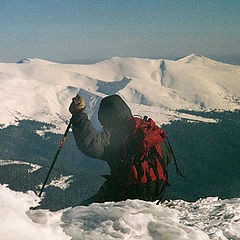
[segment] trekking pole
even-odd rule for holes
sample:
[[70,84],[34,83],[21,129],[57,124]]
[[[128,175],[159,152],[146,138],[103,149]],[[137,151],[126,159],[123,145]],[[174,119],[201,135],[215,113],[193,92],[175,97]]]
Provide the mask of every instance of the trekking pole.
[[58,149],[56,153],[53,161],[51,165],[46,178],[41,189],[39,195],[38,193],[38,197],[41,197],[41,195],[46,184],[52,170],[58,156],[64,143],[66,139],[67,134],[71,126],[71,122],[72,124],[71,119],[70,121],[65,132],[63,137],[58,147]]

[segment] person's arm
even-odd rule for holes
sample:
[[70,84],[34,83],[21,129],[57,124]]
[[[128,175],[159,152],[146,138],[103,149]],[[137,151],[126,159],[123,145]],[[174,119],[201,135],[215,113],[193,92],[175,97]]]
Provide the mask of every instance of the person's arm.
[[72,128],[76,143],[77,146],[81,152],[90,157],[94,158],[98,158],[104,160],[106,160],[106,156],[107,148],[109,147],[110,143],[110,134],[108,131],[104,131],[97,134],[91,122],[88,118],[87,114],[83,111],[80,111],[72,115]]

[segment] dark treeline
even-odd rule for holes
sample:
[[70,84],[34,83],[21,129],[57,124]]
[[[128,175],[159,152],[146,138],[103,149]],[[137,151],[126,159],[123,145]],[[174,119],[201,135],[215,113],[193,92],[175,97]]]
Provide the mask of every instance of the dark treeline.
[[218,196],[222,198],[240,197],[240,177],[239,173],[240,167],[240,111],[234,112],[223,112],[225,113],[215,112],[204,113],[188,112],[188,113],[211,118],[218,119],[218,123],[210,123],[196,122],[190,123],[186,120],[173,122],[169,125],[163,127],[170,139],[175,151],[178,162],[186,178],[182,178],[176,175],[173,163],[169,170],[169,182],[172,183],[165,196],[166,199],[182,199],[190,201],[194,201],[200,198],[210,196]]

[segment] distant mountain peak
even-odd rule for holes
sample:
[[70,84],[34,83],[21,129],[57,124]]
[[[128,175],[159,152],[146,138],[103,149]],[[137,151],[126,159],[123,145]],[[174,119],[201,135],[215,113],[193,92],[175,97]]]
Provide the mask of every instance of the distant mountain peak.
[[233,72],[238,72],[239,74],[239,66],[232,65],[227,63],[225,63],[218,61],[212,59],[198,54],[193,53],[189,55],[182,58],[177,59],[176,61],[178,62],[190,64],[199,65],[207,67],[214,68],[220,70],[225,70]]
[[199,54],[192,53],[192,54],[186,56],[181,58],[177,59],[178,62],[190,63],[198,61],[198,62],[202,61],[200,62],[207,61],[215,61],[211,59]]
[[32,60],[29,58],[25,58],[23,59],[18,61],[17,63],[28,63]]
[[54,62],[49,61],[37,58],[25,58],[23,59],[18,61],[17,63],[21,64],[30,63],[37,63],[50,64],[54,64]]

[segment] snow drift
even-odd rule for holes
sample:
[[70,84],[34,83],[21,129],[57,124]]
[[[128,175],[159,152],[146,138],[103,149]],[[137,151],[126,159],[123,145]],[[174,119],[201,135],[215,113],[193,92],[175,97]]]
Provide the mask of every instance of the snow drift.
[[191,203],[180,200],[171,201],[158,205],[154,203],[137,200],[130,200],[123,202],[114,203],[110,202],[102,204],[93,204],[89,206],[79,206],[55,212],[51,212],[47,210],[29,210],[29,208],[37,205],[40,199],[32,192],[25,193],[12,191],[5,185],[0,185],[0,205],[1,209],[0,216],[0,236],[1,240],[30,239],[52,239],[65,240],[70,239],[75,240],[86,239],[90,240],[101,239],[107,240],[114,239],[138,239],[147,240],[170,239],[168,240],[183,239],[201,240],[208,239],[240,239],[240,199],[233,199],[221,200],[217,198],[211,198],[201,199],[196,202]]
[[186,118],[192,119],[197,117],[176,113],[176,110],[184,109],[200,111],[205,110],[229,110],[240,109],[240,66],[235,66],[214,61],[203,56],[191,55],[176,61],[161,59],[157,60],[134,58],[120,58],[116,57],[91,65],[82,65],[60,64],[39,59],[25,59],[17,63],[0,63],[0,85],[1,97],[0,112],[1,116],[0,123],[2,127],[12,124],[16,124],[19,119],[30,119],[50,123],[58,127],[54,131],[62,131],[65,127],[65,121],[70,118],[68,107],[72,98],[78,93],[83,95],[87,103],[87,111],[98,129],[99,124],[95,116],[100,101],[104,96],[117,93],[129,104],[135,114],[148,115],[153,118],[159,123],[166,123],[173,119]]
[[34,207],[37,206],[40,199],[32,192],[25,193],[12,191],[4,185],[0,185],[0,240],[14,240],[19,239],[30,240],[35,239],[44,240],[48,240],[71,239],[64,234],[63,229],[59,226],[60,222],[60,214],[56,213],[54,214],[48,213],[45,218],[45,222],[38,224],[35,223],[27,216],[26,211],[28,211],[30,207]]

